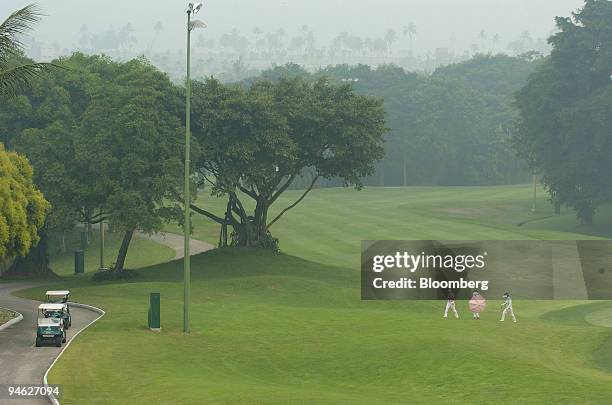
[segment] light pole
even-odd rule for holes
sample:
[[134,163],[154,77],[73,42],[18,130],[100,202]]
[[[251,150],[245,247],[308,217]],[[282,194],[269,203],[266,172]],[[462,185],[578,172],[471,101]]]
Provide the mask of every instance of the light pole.
[[195,28],[206,26],[202,23],[197,21],[192,22],[191,17],[199,12],[203,3],[189,3],[186,11],[187,15],[187,68],[186,91],[186,122],[185,145],[185,167],[184,190],[184,211],[185,216],[184,221],[184,333],[190,333],[190,311],[189,307],[190,297],[190,203],[191,196],[190,193],[190,137],[191,133],[190,128],[191,101],[190,56],[191,51],[190,47],[191,37],[191,31]]
[[532,211],[534,214],[537,210],[537,175],[535,172],[533,175],[533,196]]
[[104,257],[105,241],[104,220],[102,220],[99,225],[100,225],[100,271],[104,270]]

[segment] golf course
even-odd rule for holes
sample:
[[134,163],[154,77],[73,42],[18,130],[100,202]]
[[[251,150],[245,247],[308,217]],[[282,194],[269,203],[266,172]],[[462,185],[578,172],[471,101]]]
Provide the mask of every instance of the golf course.
[[[62,404],[149,403],[423,403],[510,403],[517,404],[574,403],[605,404],[612,394],[612,303],[571,301],[514,301],[518,324],[499,322],[499,297],[487,297],[491,303],[479,322],[472,321],[465,303],[458,302],[459,319],[442,319],[444,303],[433,301],[407,302],[365,302],[360,299],[359,261],[361,240],[388,239],[501,239],[563,239],[606,238],[612,235],[612,210],[600,209],[595,226],[577,226],[572,210],[556,216],[541,189],[536,212],[531,213],[532,195],[531,185],[497,187],[366,188],[360,192],[350,189],[317,189],[300,205],[288,213],[272,230],[280,240],[281,254],[250,248],[220,248],[192,257],[192,329],[189,335],[182,334],[182,260],[164,263],[168,249],[149,241],[140,241],[133,260],[128,255],[128,268],[137,268],[138,277],[125,282],[94,282],[89,279],[96,265],[86,266],[86,277],[68,276],[73,266],[67,258],[53,258],[52,264],[75,301],[102,307],[108,314],[82,333],[51,371],[50,383],[63,385]],[[162,333],[150,332],[146,327],[148,297],[151,292],[162,293]],[[215,244],[219,227],[194,215],[194,237]],[[213,211],[222,209],[223,201],[201,195],[197,203]],[[299,196],[299,191],[286,191],[271,211],[279,210]],[[18,296],[39,299],[46,286],[18,292]],[[178,231],[171,224],[166,231]]]

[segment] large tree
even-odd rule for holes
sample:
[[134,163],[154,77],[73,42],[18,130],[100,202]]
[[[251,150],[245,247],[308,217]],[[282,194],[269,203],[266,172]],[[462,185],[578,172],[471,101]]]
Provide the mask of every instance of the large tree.
[[49,197],[54,207],[51,224],[58,230],[69,229],[75,222],[98,223],[104,220],[123,233],[123,242],[117,256],[116,270],[123,270],[128,249],[135,230],[154,232],[161,228],[163,220],[172,217],[174,210],[165,207],[179,187],[181,176],[180,152],[182,107],[180,91],[167,77],[144,60],[135,60],[124,63],[114,62],[105,57],[77,55],[56,62],[69,68],[57,72],[33,86],[23,104],[30,106],[25,128],[14,142],[17,149],[28,155],[37,169],[36,181]]
[[39,241],[38,231],[44,225],[46,214],[49,208],[49,204],[44,198],[42,194],[34,185],[32,179],[33,175],[32,168],[26,159],[16,153],[6,151],[0,142],[0,265],[4,264],[7,260],[26,255]]
[[[212,79],[194,85],[194,136],[202,147],[200,158],[196,160],[196,166],[205,183],[211,186],[213,193],[228,197],[226,213],[214,214],[192,205],[193,210],[222,224],[222,244],[227,243],[227,225],[233,229],[232,244],[244,246],[276,246],[269,228],[287,212],[302,201],[320,178],[337,178],[346,186],[362,187],[362,178],[373,173],[375,162],[383,157],[383,135],[386,131],[382,99],[356,95],[350,86],[334,86],[324,78],[311,83],[299,78],[281,79],[277,82],[260,81],[249,87],[227,87]],[[269,217],[269,209],[306,169],[313,175],[310,184],[297,200],[283,209],[275,217]]]
[[558,32],[548,40],[553,47],[551,55],[529,79],[528,83],[517,95],[517,104],[521,113],[518,132],[514,140],[520,155],[527,160],[535,171],[541,173],[543,181],[555,201],[574,208],[580,221],[590,225],[598,205],[612,201],[612,123],[612,31],[609,26],[612,19],[612,2],[601,0],[587,0],[584,7],[569,18],[556,18]]

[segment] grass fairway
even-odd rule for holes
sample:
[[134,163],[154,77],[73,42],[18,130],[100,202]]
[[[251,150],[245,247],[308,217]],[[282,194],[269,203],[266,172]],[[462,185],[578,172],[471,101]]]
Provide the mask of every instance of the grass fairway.
[[[273,234],[279,238],[283,252],[317,262],[343,267],[359,268],[361,240],[420,240],[424,239],[455,240],[473,239],[477,240],[550,239],[582,239],[594,236],[612,237],[612,210],[608,207],[597,213],[595,226],[586,228],[577,225],[574,212],[564,209],[561,217],[556,217],[544,191],[539,189],[538,209],[536,213],[531,213],[532,199],[532,187],[525,185],[502,187],[421,187],[399,188],[366,188],[361,191],[350,189],[316,189],[299,205],[288,213],[271,228]],[[218,224],[200,215],[194,214],[193,223],[195,229],[194,237],[213,243],[218,242]],[[223,200],[201,195],[197,204],[219,214],[226,208]],[[300,196],[300,191],[290,191],[285,193],[273,207],[271,217]],[[516,224],[528,222],[520,228]]]
[[[64,404],[331,403],[415,403],[526,404],[575,403],[608,404],[612,395],[612,348],[610,328],[597,324],[612,311],[612,303],[520,301],[514,303],[519,323],[500,323],[494,300],[480,322],[470,320],[465,303],[458,303],[462,319],[442,319],[444,302],[361,302],[358,270],[349,268],[358,266],[360,239],[526,239],[530,238],[573,239],[585,236],[565,217],[530,223],[519,228],[515,224],[536,217],[529,213],[529,187],[371,189],[359,194],[349,190],[317,190],[306,204],[290,214],[274,228],[284,251],[310,259],[250,250],[217,250],[192,258],[192,334],[182,335],[182,262],[172,262],[141,269],[139,280],[118,284],[93,284],[87,279],[65,278],[75,300],[103,307],[108,315],[82,334],[53,369],[50,382],[64,385]],[[152,333],[145,328],[149,292],[162,292],[162,333]],[[19,293],[29,297],[41,297],[43,287]],[[205,239],[214,227],[196,227],[199,236]],[[605,227],[588,232],[605,236]],[[536,215],[548,216],[548,207]]]

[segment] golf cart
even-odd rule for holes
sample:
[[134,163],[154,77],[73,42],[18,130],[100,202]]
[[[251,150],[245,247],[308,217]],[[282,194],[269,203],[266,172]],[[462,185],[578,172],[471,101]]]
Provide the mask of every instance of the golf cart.
[[[57,347],[61,347],[66,341],[66,333],[64,328],[63,319],[60,317],[42,317],[38,319],[37,326],[36,347],[40,347],[43,343],[53,343]],[[48,305],[61,305],[59,304],[43,304],[39,307],[41,313],[52,311],[51,309],[40,308],[40,307]],[[53,308],[53,310],[57,310],[57,308]]]
[[47,291],[46,294],[46,301],[50,303],[67,303],[69,299],[70,291],[66,290],[61,290],[63,291]]
[[63,303],[44,303],[39,306],[39,318],[53,318],[60,319],[62,324],[62,328],[68,329],[71,325],[71,316],[67,304]]

